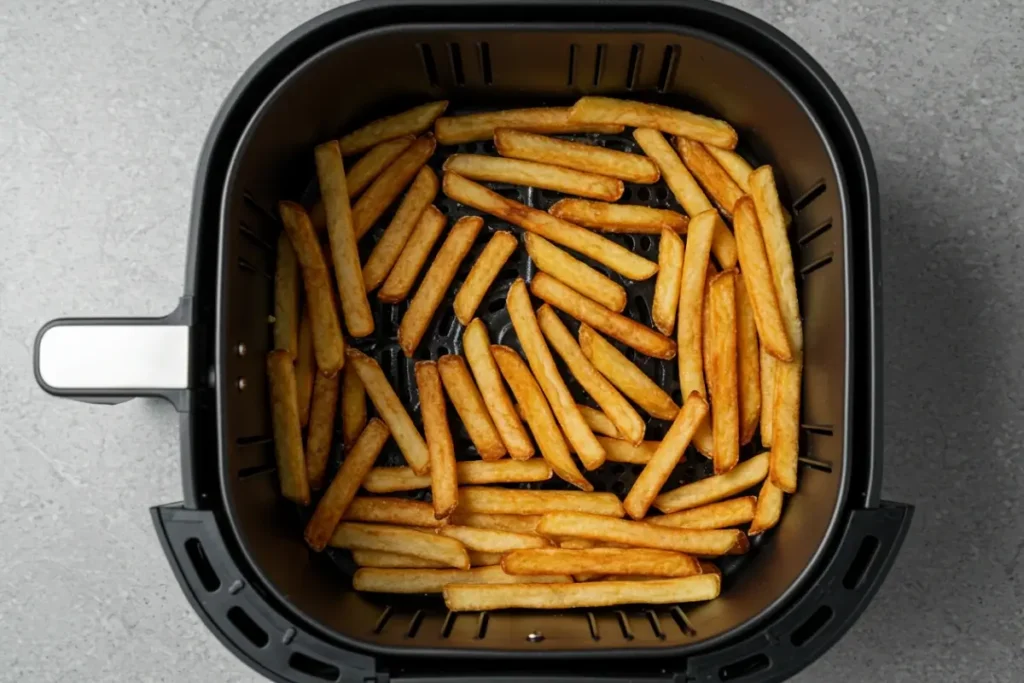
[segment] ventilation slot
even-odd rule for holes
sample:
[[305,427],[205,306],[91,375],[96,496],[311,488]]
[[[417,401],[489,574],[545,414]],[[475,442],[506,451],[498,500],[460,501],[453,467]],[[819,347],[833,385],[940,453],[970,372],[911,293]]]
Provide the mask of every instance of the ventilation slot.
[[257,268],[247,260],[239,257],[238,262],[241,269],[245,271],[260,275],[269,280],[273,280],[273,276]]
[[630,641],[634,640],[635,636],[632,630],[629,618],[624,611],[618,610],[615,613],[618,620],[623,637],[625,640]]
[[833,255],[831,252],[823,257],[804,266],[800,270],[801,276],[805,277],[811,273],[831,263],[833,259]]
[[450,635],[455,623],[457,613],[449,611],[442,625],[440,636],[443,639],[447,639]]
[[811,433],[826,436],[832,436],[834,429],[832,425],[812,424],[801,424],[801,428]]
[[723,681],[739,680],[746,677],[766,670],[770,667],[771,661],[765,654],[761,653],[744,659],[721,668],[719,671],[719,678]]
[[681,632],[685,635],[692,637],[697,635],[697,633],[683,610],[678,606],[674,606],[670,611],[671,615]]
[[186,541],[184,545],[186,552],[201,583],[208,592],[213,592],[219,589],[221,582],[209,561],[206,555],[202,545],[198,538],[191,538]]
[[279,216],[275,213],[267,209],[261,204],[255,200],[249,191],[243,191],[242,197],[244,202],[252,208],[267,217],[274,222],[279,222]]
[[253,435],[255,436],[238,437],[235,443],[239,446],[246,446],[262,444],[272,441],[273,437],[268,435]]
[[823,194],[826,189],[826,184],[824,180],[820,179],[804,194],[794,201],[792,207],[794,214],[798,214],[808,206],[813,201]]
[[849,569],[843,579],[843,586],[850,590],[858,588],[863,580],[867,571],[874,559],[878,550],[880,544],[878,538],[871,536],[866,536],[863,541]]
[[337,667],[322,661],[298,652],[294,652],[290,657],[288,662],[290,667],[299,672],[314,678],[329,681],[337,681],[340,676],[340,671]]
[[493,76],[489,45],[487,42],[479,42],[477,46],[481,71],[485,85],[493,85]]
[[249,239],[249,240],[268,251],[274,251],[276,248],[265,240],[243,222],[240,222],[239,226],[241,234]]
[[597,47],[594,68],[593,79],[592,86],[597,87],[600,83],[603,72],[607,48],[607,44],[599,44]]
[[448,48],[452,71],[452,75],[457,86],[465,86],[465,76],[460,45],[453,43],[448,43]]
[[664,632],[661,627],[659,618],[655,611],[650,609],[645,611],[645,613],[651,626],[653,634],[660,640],[664,640],[666,637]]
[[591,612],[587,612],[586,615],[589,630],[591,638],[595,641],[600,641],[600,637],[598,625],[595,615]]
[[812,229],[802,236],[798,238],[798,243],[803,247],[816,238],[827,232],[832,226],[832,219],[828,218],[816,227]]
[[261,648],[267,645],[269,641],[269,636],[242,608],[235,606],[228,610],[227,617],[250,642],[257,647]]
[[579,49],[579,46],[575,44],[571,44],[569,48],[568,70],[567,79],[567,85],[572,86],[574,85],[575,71],[577,60],[577,53]]
[[801,647],[814,637],[831,619],[833,615],[833,611],[828,605],[821,605],[802,625],[795,629],[791,636],[791,641],[794,646]]
[[633,90],[636,86],[639,75],[643,51],[642,45],[638,44],[633,44],[631,48],[627,71],[626,86],[628,90]]
[[266,464],[242,468],[238,472],[236,477],[240,480],[245,480],[254,477],[273,472],[277,469],[276,464],[270,463]]
[[422,623],[424,618],[424,610],[417,610],[414,614],[405,633],[405,638],[415,638]]
[[674,81],[680,55],[681,49],[679,45],[668,45],[665,49],[659,75],[657,90],[660,92],[666,92]]
[[481,612],[478,618],[476,635],[474,637],[475,639],[480,640],[484,639],[486,636],[489,620],[489,613],[485,612]]
[[391,606],[387,606],[381,614],[374,627],[372,632],[375,634],[380,634],[383,630],[393,614],[393,609]]
[[826,473],[831,473],[833,469],[831,464],[827,462],[801,456],[797,460],[812,469]]
[[438,87],[439,83],[438,76],[438,72],[431,47],[424,43],[419,43],[417,46],[419,50],[425,74],[429,84],[432,87]]

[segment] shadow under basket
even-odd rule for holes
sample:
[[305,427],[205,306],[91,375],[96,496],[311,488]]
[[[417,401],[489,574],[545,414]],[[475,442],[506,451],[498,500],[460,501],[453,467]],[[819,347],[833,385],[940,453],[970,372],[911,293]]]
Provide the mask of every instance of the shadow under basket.
[[[322,15],[289,34],[259,59],[229,95],[205,144],[195,188],[185,293],[180,308],[165,319],[55,320],[39,333],[35,364],[40,385],[55,395],[111,403],[138,395],[168,397],[181,412],[184,502],[152,510],[159,537],[182,588],[211,631],[253,668],[278,681],[519,680],[779,681],[813,662],[851,626],[886,576],[910,524],[912,507],[881,501],[881,347],[878,266],[878,198],[873,164],[862,132],[839,89],[807,54],[779,32],[744,13],[709,2],[358,2]],[[312,147],[379,116],[430,100],[450,99],[448,115],[510,107],[567,105],[583,94],[604,94],[678,106],[726,119],[740,132],[740,153],[754,164],[772,164],[790,212],[805,334],[800,490],[788,500],[780,526],[755,542],[750,554],[725,562],[722,597],[708,603],[544,612],[449,613],[438,596],[364,595],[351,589],[353,565],[347,551],[311,552],[301,539],[305,514],[279,497],[263,361],[272,344],[274,246],[281,228],[274,209],[279,199],[316,200]],[[62,383],[51,359],[62,334],[100,334],[130,336],[140,331],[183,331],[181,381],[120,378],[116,382]],[[418,412],[412,365],[397,348],[396,329],[406,305],[374,305],[377,332],[355,345],[377,358],[414,416]],[[486,216],[486,225],[417,352],[417,360],[460,351],[462,327],[450,314],[451,296],[493,230],[513,227]],[[477,311],[495,341],[516,345],[502,302],[512,279],[532,277],[532,265],[520,248]],[[613,464],[588,475],[597,489],[623,494],[638,473],[635,466]],[[616,277],[629,292],[628,315],[649,325],[653,281],[636,283]],[[663,182],[653,186],[628,185],[623,201],[679,210]],[[678,399],[676,364],[633,356],[637,363]],[[558,193],[491,184],[497,191],[544,210],[561,197]],[[656,261],[657,237],[620,235],[614,239]],[[670,486],[704,474],[705,461],[691,450]],[[617,149],[636,150],[630,130],[621,135],[576,137]],[[433,166],[455,151],[493,153],[491,142],[439,148]],[[472,212],[439,194],[436,204],[452,219]],[[404,464],[391,443],[378,464]],[[660,438],[667,424],[652,420],[647,438]],[[364,257],[382,230],[379,224],[362,245]],[[457,452],[476,458],[464,433]]]

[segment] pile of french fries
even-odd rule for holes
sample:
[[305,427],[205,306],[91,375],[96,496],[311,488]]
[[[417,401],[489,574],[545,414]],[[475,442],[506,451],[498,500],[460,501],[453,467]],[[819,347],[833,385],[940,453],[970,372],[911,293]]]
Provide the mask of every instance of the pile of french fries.
[[[281,494],[302,506],[311,505],[311,490],[324,489],[305,530],[305,541],[317,552],[328,546],[349,549],[360,568],[353,577],[355,589],[393,593],[442,593],[450,610],[592,607],[628,603],[679,603],[715,599],[722,580],[712,558],[747,552],[749,538],[777,525],[786,493],[796,492],[803,334],[785,213],[769,166],[754,169],[734,151],[738,135],[728,123],[664,106],[600,97],[583,97],[573,106],[442,117],[448,102],[433,102],[380,120],[314,149],[321,201],[308,212],[298,203],[283,201],[275,288],[274,349],[267,360]],[[393,305],[412,296],[398,329],[398,344],[412,359],[488,216],[517,226],[537,272],[530,283],[518,279],[507,289],[506,308],[523,353],[493,343],[476,311],[521,238],[505,229],[494,232],[454,296],[454,314],[463,326],[462,354],[415,362],[422,433],[376,361],[345,342],[370,336],[376,328],[368,297]],[[650,312],[656,330],[626,316],[626,289],[580,257],[603,265],[626,280],[656,279]],[[656,359],[677,360],[683,400],[681,406],[609,340]],[[686,213],[615,203],[623,194],[624,182],[651,184],[663,179]],[[610,461],[644,466],[624,499],[596,491],[586,476]],[[544,212],[491,191],[485,181],[544,188],[570,195]],[[670,490],[663,489],[691,443],[714,464],[714,475]],[[629,125],[643,155],[616,151],[550,134],[622,133]],[[454,154],[446,157],[441,181],[427,164],[437,146],[493,139],[498,155]],[[607,238],[607,232],[659,235],[657,264]],[[451,225],[433,203],[438,192],[482,214],[462,217]],[[449,401],[479,456],[466,459],[454,449]],[[328,458],[339,412],[345,456],[336,475],[327,482]],[[396,204],[368,260],[361,262],[357,243]],[[393,437],[408,466],[375,468],[378,454]],[[557,356],[598,408],[578,405],[556,363]],[[579,490],[530,490],[500,486],[545,481],[558,477]],[[671,423],[661,441],[645,441],[648,417]],[[740,450],[758,431],[767,450],[741,461]],[[430,503],[393,495],[429,489]],[[575,336],[561,316],[580,321]],[[362,155],[346,172],[343,156]],[[378,416],[368,419],[367,396]]]

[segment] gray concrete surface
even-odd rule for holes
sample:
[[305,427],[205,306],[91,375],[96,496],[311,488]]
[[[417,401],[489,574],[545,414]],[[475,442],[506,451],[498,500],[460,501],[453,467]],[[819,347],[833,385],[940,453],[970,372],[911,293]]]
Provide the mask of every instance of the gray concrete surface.
[[[260,681],[224,650],[194,616],[170,574],[150,526],[147,506],[180,499],[176,420],[170,407],[150,400],[103,408],[52,399],[37,389],[30,370],[33,335],[44,321],[62,315],[159,315],[172,309],[181,290],[190,190],[201,142],[218,105],[242,71],[281,34],[333,4],[320,0],[269,3],[250,0],[8,1],[0,5],[0,597],[0,681]],[[841,643],[797,679],[802,682],[1020,681],[1024,676],[1022,407],[1024,403],[1022,204],[1024,9],[1004,0],[860,1],[739,2],[804,44],[837,80],[859,114],[874,148],[883,191],[885,312],[886,497],[918,504],[916,524],[894,571],[868,611]]]

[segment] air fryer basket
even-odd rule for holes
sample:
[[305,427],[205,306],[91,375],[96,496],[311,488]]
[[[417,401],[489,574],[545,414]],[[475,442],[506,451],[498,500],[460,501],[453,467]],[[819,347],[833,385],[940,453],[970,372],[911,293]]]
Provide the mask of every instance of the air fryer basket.
[[[871,598],[895,556],[910,520],[910,507],[880,502],[879,395],[876,258],[878,222],[874,172],[864,137],[835,84],[791,41],[744,13],[706,2],[437,3],[424,1],[362,2],[326,14],[286,36],[243,77],[213,125],[197,178],[186,292],[179,310],[165,320],[55,321],[39,332],[36,376],[52,394],[110,402],[135,395],[167,395],[181,410],[185,503],[153,509],[153,516],[171,564],[195,608],[218,636],[248,663],[277,680],[368,680],[399,677],[527,675],[670,677],[679,671],[696,680],[781,680],[812,661],[845,631]],[[435,597],[363,595],[350,590],[351,558],[343,551],[312,554],[301,540],[302,514],[278,495],[263,361],[273,342],[267,321],[273,309],[274,246],[280,227],[274,208],[280,198],[315,200],[312,146],[379,116],[428,100],[450,99],[449,115],[496,108],[568,104],[583,94],[609,94],[679,106],[728,119],[740,132],[741,152],[753,162],[772,164],[792,211],[805,331],[800,491],[788,500],[782,522],[746,555],[725,562],[722,598],[703,605],[454,615]],[[76,324],[83,334],[113,324],[188,330],[189,369],[183,387],[120,380],[120,389],[63,385],[45,361],[58,345],[49,332]],[[416,416],[411,363],[398,350],[395,333],[405,306],[375,306],[377,334],[356,344],[378,360]],[[461,326],[451,314],[450,298],[494,229],[516,229],[486,215],[484,229],[417,352],[418,359],[461,351]],[[532,265],[519,249],[479,309],[494,341],[517,345],[502,304],[511,280],[532,277]],[[611,464],[588,476],[598,489],[623,494],[638,472],[634,466]],[[628,186],[623,201],[679,209],[664,185]],[[627,283],[629,316],[649,325],[653,282]],[[675,364],[630,354],[656,380],[679,398]],[[544,210],[560,197],[557,193],[493,184],[500,193]],[[657,238],[620,234],[619,242],[656,261]],[[610,148],[635,150],[630,131],[617,136],[582,136]],[[703,474],[705,460],[690,452],[674,483]],[[490,142],[440,148],[432,166],[454,151],[494,152]],[[439,194],[436,204],[452,219],[475,213]],[[378,464],[404,464],[392,444]],[[475,457],[464,433],[458,436],[463,457]],[[659,438],[666,425],[653,420],[647,438]],[[368,251],[381,232],[380,226],[360,246]]]

